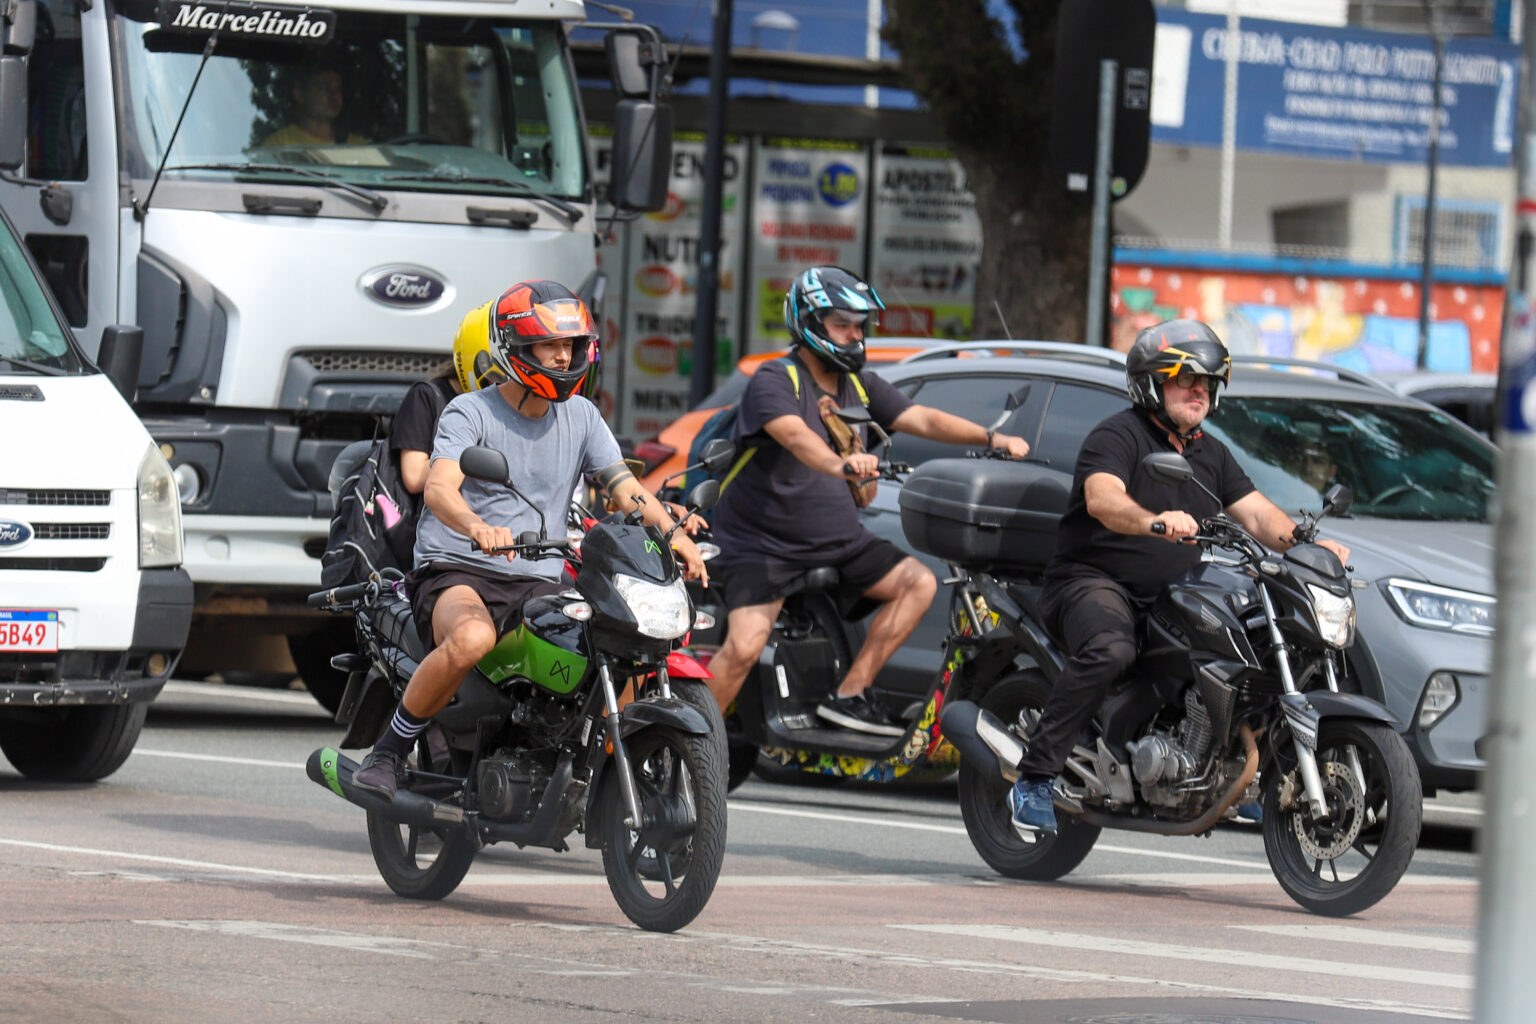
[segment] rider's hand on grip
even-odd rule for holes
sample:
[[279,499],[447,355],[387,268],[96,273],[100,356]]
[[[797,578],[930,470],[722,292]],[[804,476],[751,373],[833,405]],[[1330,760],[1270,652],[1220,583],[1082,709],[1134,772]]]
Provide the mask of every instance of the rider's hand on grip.
[[[482,523],[470,532],[473,547],[488,554],[495,554],[497,548],[509,548],[515,543],[510,529]],[[502,552],[509,561],[515,559],[515,552],[509,550]]]
[[1176,510],[1170,510],[1157,514],[1149,527],[1150,532],[1176,543],[1195,536],[1199,533],[1199,525],[1195,519],[1187,513]]

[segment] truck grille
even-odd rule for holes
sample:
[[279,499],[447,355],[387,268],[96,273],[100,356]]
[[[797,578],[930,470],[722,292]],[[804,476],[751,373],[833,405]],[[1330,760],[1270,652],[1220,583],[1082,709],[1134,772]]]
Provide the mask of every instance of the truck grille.
[[321,373],[336,373],[359,372],[387,374],[423,378],[436,371],[450,357],[444,352],[395,352],[359,349],[355,350],[318,350],[299,353],[300,357]]
[[112,493],[108,490],[56,489],[10,489],[0,488],[0,505],[110,506]]
[[58,571],[95,572],[104,568],[106,557],[30,557],[28,558],[0,558],[0,571]]
[[110,536],[110,523],[31,523],[35,538],[42,540],[61,540],[106,539]]

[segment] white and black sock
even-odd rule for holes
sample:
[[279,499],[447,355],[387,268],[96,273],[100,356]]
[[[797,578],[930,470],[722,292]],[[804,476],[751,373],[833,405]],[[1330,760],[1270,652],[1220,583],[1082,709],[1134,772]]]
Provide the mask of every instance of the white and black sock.
[[409,712],[402,704],[398,706],[388,729],[375,746],[375,749],[385,749],[393,751],[402,757],[407,756],[415,739],[426,727],[431,717],[418,717]]

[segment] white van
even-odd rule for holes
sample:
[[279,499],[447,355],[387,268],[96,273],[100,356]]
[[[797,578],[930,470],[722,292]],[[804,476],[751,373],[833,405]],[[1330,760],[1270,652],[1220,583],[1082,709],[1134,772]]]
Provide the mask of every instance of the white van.
[[80,782],[99,779],[120,768],[139,736],[149,702],[158,695],[184,649],[192,612],[193,588],[182,562],[182,531],[177,487],[167,460],[134,413],[122,392],[134,385],[143,337],[137,328],[106,328],[102,343],[102,364],[132,367],[131,373],[103,373],[82,354],[7,217],[0,217],[0,537],[0,751],[23,776]]

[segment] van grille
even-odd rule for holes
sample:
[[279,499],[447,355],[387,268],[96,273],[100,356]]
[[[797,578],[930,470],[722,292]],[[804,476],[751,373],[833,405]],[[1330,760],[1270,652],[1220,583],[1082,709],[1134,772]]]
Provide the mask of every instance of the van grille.
[[35,538],[43,540],[62,540],[107,539],[110,534],[110,523],[31,523]]
[[0,571],[60,571],[95,572],[104,568],[106,557],[77,557],[73,558],[63,557],[0,558]]
[[106,506],[111,504],[111,492],[107,490],[53,489],[10,489],[0,488],[0,504],[11,505],[99,506]]
[[335,373],[358,372],[389,374],[423,378],[437,371],[450,357],[444,352],[395,352],[359,349],[352,350],[310,351],[299,353],[300,357],[321,373]]
[[0,400],[39,401],[44,401],[43,392],[35,385],[9,385],[0,387]]

